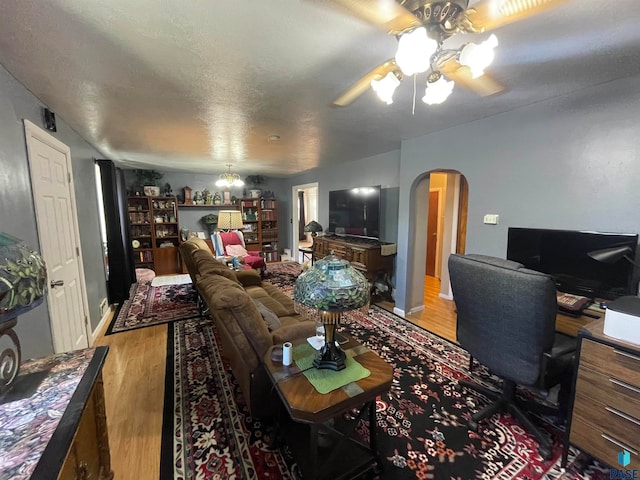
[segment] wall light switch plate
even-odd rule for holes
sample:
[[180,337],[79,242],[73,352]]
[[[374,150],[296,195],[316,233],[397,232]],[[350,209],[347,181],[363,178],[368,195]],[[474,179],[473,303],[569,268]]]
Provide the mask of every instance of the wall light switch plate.
[[498,224],[499,219],[499,215],[497,214],[486,214],[484,217],[484,224],[489,224],[494,225]]

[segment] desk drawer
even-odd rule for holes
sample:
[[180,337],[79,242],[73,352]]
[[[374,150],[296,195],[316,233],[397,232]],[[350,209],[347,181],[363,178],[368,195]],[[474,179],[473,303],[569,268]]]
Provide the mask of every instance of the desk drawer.
[[581,396],[586,398],[585,402],[590,403],[592,399],[595,402],[612,407],[628,415],[640,420],[640,389],[627,383],[626,378],[624,381],[607,374],[599,373],[589,368],[585,368],[582,364],[579,369],[576,384],[576,402],[578,402],[578,397]]
[[622,410],[616,408],[583,395],[577,394],[573,410],[573,415],[596,428],[600,431],[609,434],[635,450],[640,452],[640,420],[629,415]]
[[574,416],[572,420],[570,439],[572,443],[606,463],[617,468],[622,468],[617,465],[618,452],[625,448],[630,452],[631,462],[625,469],[640,469],[640,461],[639,452],[622,442],[616,435],[603,432],[580,417]]
[[584,338],[581,345],[580,364],[585,365],[594,370],[617,379],[624,379],[624,382],[635,387],[640,387],[640,356],[631,354],[613,347],[595,342]]

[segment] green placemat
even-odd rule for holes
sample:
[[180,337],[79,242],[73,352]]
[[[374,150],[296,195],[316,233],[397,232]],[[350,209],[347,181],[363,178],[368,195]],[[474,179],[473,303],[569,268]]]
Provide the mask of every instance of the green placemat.
[[325,394],[351,383],[367,377],[371,374],[369,370],[365,368],[351,356],[349,351],[345,360],[346,369],[336,371],[325,369],[318,369],[313,367],[313,361],[316,357],[317,351],[307,343],[294,347],[293,352],[293,359],[309,381],[319,393]]

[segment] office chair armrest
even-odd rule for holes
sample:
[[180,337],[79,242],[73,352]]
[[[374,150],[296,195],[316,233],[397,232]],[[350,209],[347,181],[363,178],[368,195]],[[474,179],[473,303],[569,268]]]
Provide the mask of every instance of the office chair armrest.
[[574,337],[571,337],[567,335],[559,333],[555,333],[555,338],[553,346],[550,352],[546,352],[545,355],[548,355],[550,358],[555,359],[560,357],[568,353],[574,352],[577,348],[578,339]]

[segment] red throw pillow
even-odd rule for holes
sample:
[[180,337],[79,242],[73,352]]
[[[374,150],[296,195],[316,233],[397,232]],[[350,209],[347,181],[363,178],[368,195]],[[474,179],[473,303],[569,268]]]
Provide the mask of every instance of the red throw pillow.
[[237,233],[233,232],[227,232],[229,233],[222,232],[221,234],[220,232],[220,237],[224,246],[233,245],[242,245],[242,243]]

